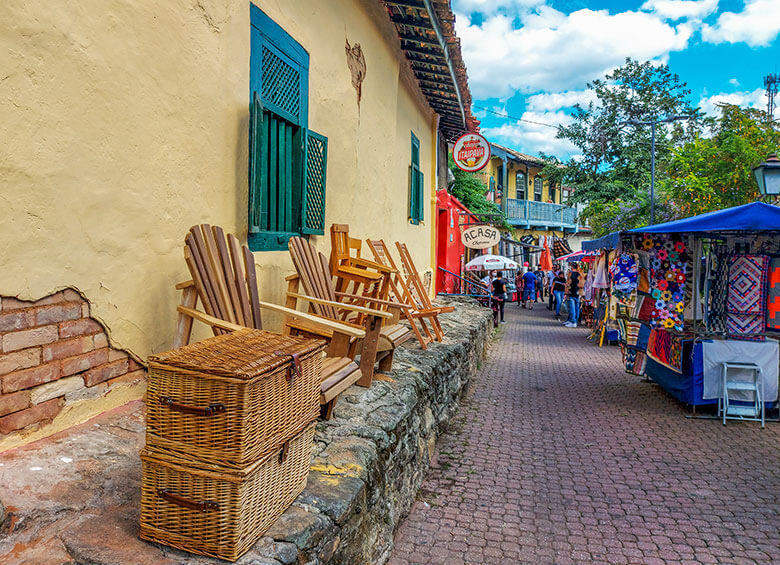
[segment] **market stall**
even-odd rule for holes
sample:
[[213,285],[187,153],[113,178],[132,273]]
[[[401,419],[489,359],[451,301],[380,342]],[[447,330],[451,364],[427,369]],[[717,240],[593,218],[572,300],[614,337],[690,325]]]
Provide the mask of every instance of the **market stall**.
[[[780,208],[762,203],[751,204],[615,234],[582,245],[587,250],[598,244],[608,261],[610,315],[619,329],[625,367],[628,372],[649,377],[681,401],[693,406],[732,402],[750,416],[750,402],[760,396],[765,404],[777,402],[778,341],[780,326]],[[725,394],[736,381],[733,394]]]

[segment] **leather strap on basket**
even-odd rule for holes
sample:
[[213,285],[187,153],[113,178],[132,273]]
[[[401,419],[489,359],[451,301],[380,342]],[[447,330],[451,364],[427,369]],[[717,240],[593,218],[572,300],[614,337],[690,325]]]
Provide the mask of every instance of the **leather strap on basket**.
[[300,378],[302,375],[302,366],[299,355],[296,353],[288,354],[282,351],[275,351],[274,354],[282,356],[290,356],[290,364],[287,368],[287,379],[292,385],[295,378]]
[[194,510],[205,512],[215,510],[219,510],[219,503],[212,501],[204,501],[196,502],[172,493],[167,489],[158,489],[157,492],[160,497],[167,501],[180,506]]
[[226,411],[224,404],[218,403],[213,403],[206,407],[198,407],[186,405],[175,402],[172,398],[165,396],[160,396],[160,402],[172,410],[183,413],[207,417],[215,415],[217,413],[222,413]]

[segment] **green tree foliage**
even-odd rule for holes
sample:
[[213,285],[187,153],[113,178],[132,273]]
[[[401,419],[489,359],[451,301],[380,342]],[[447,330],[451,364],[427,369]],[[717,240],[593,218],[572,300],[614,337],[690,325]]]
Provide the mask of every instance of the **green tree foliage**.
[[[455,180],[451,185],[449,191],[454,196],[474,214],[493,214],[502,215],[501,209],[495,202],[487,200],[485,195],[489,188],[482,180],[480,175],[463,171],[457,167],[450,155],[449,162],[449,167],[454,176]],[[499,225],[506,228],[509,227],[504,219]]]
[[759,198],[758,189],[751,169],[766,159],[768,154],[777,151],[780,144],[780,130],[777,124],[766,120],[766,112],[725,104],[720,106],[720,117],[713,125],[710,137],[699,137],[674,149],[667,170],[668,177],[663,180],[663,191],[675,216],[684,217],[752,202]]
[[[659,124],[656,128],[656,178],[671,159],[673,146],[687,140],[693,140],[701,124],[696,118],[700,117],[698,109],[691,106],[687,100],[690,92],[685,83],[665,65],[659,65],[627,59],[623,66],[588,85],[595,99],[587,107],[575,106],[573,124],[559,127],[557,137],[568,140],[580,150],[581,156],[569,161],[561,171],[555,173],[549,165],[545,171],[550,177],[575,189],[570,203],[584,203],[583,219],[588,220],[597,234],[643,225],[649,220],[650,150],[650,128],[625,123],[631,121],[647,121],[680,114],[689,115],[694,118],[685,123]],[[659,207],[656,220],[664,219],[664,207]]]

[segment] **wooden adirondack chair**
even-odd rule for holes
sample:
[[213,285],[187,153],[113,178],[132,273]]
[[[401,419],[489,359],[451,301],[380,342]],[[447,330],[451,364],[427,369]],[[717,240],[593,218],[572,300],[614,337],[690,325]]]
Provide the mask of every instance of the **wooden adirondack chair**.
[[[367,239],[368,245],[376,261],[392,269],[389,279],[390,298],[403,305],[402,314],[409,322],[415,335],[423,349],[427,349],[427,344],[435,339],[440,342],[443,338],[443,331],[437,317],[441,311],[440,307],[425,308],[416,300],[407,283],[401,275],[384,241]],[[431,325],[435,338],[426,324],[426,318]]]
[[[288,276],[287,307],[296,312],[299,300],[308,302],[310,313],[318,317],[347,324],[365,330],[365,336],[362,340],[352,339],[348,343],[351,355],[360,352],[360,365],[362,376],[357,385],[371,386],[375,362],[379,360],[379,371],[391,370],[395,349],[413,336],[407,328],[398,324],[399,314],[397,304],[369,297],[350,294],[336,291],[326,257],[302,237],[292,237],[288,245],[297,274]],[[285,320],[285,333],[300,335],[330,336],[328,332],[310,325],[307,321],[290,317]],[[389,311],[369,308],[365,306],[378,302],[383,303]],[[349,299],[351,303],[344,303],[343,299]]]
[[[221,228],[205,224],[192,227],[186,238],[184,250],[185,260],[193,279],[175,286],[183,291],[174,346],[180,347],[189,343],[193,320],[198,320],[210,326],[215,335],[245,328],[262,329],[261,309],[279,312],[292,320],[299,320],[329,333],[330,339],[328,355],[323,361],[320,397],[322,418],[329,419],[338,395],[361,377],[360,367],[349,357],[348,341],[365,338],[365,330],[332,320],[328,320],[259,300],[254,257],[246,245],[241,246],[233,233],[226,236]],[[195,310],[199,298],[205,312]]]
[[439,320],[438,319],[438,314],[455,311],[453,306],[437,306],[432,303],[427,290],[420,277],[405,243],[397,241],[396,246],[398,250],[401,261],[401,274],[414,299],[420,306],[422,311],[438,310],[437,316],[431,319],[432,324],[437,334],[443,336],[443,331]]
[[360,253],[363,241],[349,236],[349,226],[345,224],[332,224],[330,229],[331,241],[330,272],[336,279],[335,289],[339,292],[347,292],[351,288],[351,293],[386,300],[388,296],[388,284],[391,271],[386,265],[361,258]]

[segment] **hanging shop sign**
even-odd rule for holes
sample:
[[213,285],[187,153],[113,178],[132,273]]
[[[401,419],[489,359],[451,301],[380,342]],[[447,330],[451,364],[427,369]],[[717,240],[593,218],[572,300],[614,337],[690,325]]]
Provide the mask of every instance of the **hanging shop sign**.
[[498,229],[488,225],[477,225],[465,229],[461,234],[461,240],[464,246],[471,249],[484,249],[492,247],[500,242],[500,233]]
[[468,172],[475,172],[484,168],[488,162],[491,154],[489,142],[484,137],[479,134],[473,133],[463,134],[455,143],[452,152],[452,156],[455,163],[461,170]]

